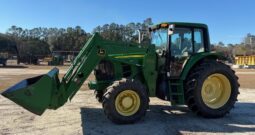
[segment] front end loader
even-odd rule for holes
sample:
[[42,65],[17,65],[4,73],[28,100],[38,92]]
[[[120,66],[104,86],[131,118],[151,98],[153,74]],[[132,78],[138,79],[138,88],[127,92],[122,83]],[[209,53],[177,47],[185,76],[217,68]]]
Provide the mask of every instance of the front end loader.
[[149,30],[151,34],[151,44],[146,45],[142,44],[107,41],[101,38],[97,33],[93,35],[83,47],[62,79],[58,79],[58,69],[54,68],[48,73],[37,77],[26,79],[4,91],[2,95],[33,113],[40,115],[47,109],[57,109],[73,98],[84,82],[93,71],[96,79],[88,84],[90,89],[94,90],[96,94],[96,98],[101,102],[105,113],[109,119],[115,123],[122,124],[134,123],[143,117],[149,107],[149,97],[157,97],[163,100],[170,101],[172,105],[187,105],[192,111],[201,116],[211,118],[217,118],[226,115],[233,107],[237,99],[239,85],[238,80],[233,70],[224,63],[224,57],[217,53],[210,51],[210,44],[208,28],[205,24],[173,22],[162,23],[152,26]]

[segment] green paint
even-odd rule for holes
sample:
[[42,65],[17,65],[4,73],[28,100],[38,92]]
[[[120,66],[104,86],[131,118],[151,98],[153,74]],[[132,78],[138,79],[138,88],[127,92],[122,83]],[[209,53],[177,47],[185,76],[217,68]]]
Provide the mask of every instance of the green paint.
[[221,59],[225,58],[219,53],[209,52],[205,52],[201,53],[198,53],[193,55],[189,57],[187,62],[186,63],[184,68],[181,74],[181,75],[180,79],[183,80],[185,80],[189,72],[195,65],[196,64],[201,60],[206,58],[209,59]]
[[1,94],[4,96],[27,109],[32,112],[38,115],[41,115],[45,110],[45,109],[49,107],[51,102],[52,96],[56,91],[57,93],[57,87],[59,84],[59,82],[57,78],[58,73],[58,69],[54,68],[47,74],[40,76],[39,76],[32,78],[27,79],[20,82],[3,93]]

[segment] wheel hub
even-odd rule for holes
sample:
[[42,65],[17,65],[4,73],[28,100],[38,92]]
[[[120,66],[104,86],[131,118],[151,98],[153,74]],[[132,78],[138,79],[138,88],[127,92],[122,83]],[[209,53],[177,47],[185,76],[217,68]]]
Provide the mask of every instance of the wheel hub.
[[205,104],[209,107],[215,109],[219,108],[226,104],[230,96],[231,92],[231,88],[230,83],[228,79],[225,75],[217,73],[215,74],[213,74],[207,77],[208,78],[204,81],[201,92],[202,96],[202,98]]
[[133,103],[133,99],[130,97],[124,97],[122,100],[122,106],[125,108],[130,108],[131,107]]
[[139,96],[135,91],[131,90],[125,90],[123,91],[117,95],[115,102],[115,107],[118,113],[124,116],[130,116],[134,114],[139,110],[140,104],[140,98]]

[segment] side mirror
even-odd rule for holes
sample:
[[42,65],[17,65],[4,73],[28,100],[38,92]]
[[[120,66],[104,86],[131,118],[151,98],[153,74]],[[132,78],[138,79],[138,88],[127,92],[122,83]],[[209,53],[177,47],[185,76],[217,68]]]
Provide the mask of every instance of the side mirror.
[[172,35],[174,32],[175,25],[171,24],[170,26],[169,24],[168,31],[168,35]]

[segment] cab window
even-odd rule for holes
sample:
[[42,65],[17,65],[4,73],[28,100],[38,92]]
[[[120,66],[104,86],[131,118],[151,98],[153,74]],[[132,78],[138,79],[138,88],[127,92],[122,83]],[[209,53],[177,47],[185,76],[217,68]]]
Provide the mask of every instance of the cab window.
[[156,47],[156,49],[163,49],[165,50],[167,46],[167,42],[168,40],[167,35],[168,37],[167,32],[168,32],[167,29],[159,29],[159,30],[152,32],[151,37],[152,35],[152,38],[151,43],[155,45]]
[[195,53],[204,52],[204,43],[203,34],[203,30],[201,29],[194,29],[194,51]]
[[174,56],[179,56],[188,55],[193,52],[192,46],[193,48],[192,39],[192,30],[188,28],[175,28],[173,35],[171,35],[171,54]]

